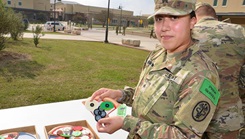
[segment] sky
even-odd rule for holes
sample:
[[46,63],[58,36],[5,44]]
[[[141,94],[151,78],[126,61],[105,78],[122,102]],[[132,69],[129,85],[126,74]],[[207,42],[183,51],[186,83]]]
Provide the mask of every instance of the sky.
[[[154,0],[110,0],[110,8],[117,9],[118,9],[119,6],[122,6],[122,9],[132,11],[134,12],[134,16],[135,15],[152,14],[154,11]],[[71,1],[79,3],[85,5],[91,6],[102,7],[107,8],[108,6],[108,0],[62,0],[65,1]]]

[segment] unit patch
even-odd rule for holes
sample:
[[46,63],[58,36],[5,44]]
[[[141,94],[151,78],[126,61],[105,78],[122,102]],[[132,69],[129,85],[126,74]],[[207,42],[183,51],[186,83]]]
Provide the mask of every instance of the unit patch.
[[208,102],[204,101],[201,101],[197,103],[192,112],[192,116],[195,121],[200,122],[204,120],[206,118],[210,111],[210,104]]
[[220,97],[220,93],[217,89],[213,84],[212,82],[207,79],[204,79],[204,80],[200,88],[200,92],[210,99],[213,103],[216,107],[217,105]]

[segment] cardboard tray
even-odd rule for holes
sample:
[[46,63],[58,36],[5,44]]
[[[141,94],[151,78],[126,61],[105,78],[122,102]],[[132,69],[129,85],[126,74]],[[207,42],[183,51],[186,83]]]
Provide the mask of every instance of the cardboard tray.
[[82,120],[80,121],[76,121],[63,123],[51,125],[48,125],[44,127],[44,131],[45,133],[46,139],[50,139],[49,138],[48,132],[54,128],[58,126],[66,125],[77,126],[82,126],[86,127],[93,133],[94,137],[94,139],[100,139],[99,137],[88,123],[86,120]]
[[10,129],[0,130],[0,135],[7,133],[14,132],[26,132],[31,134],[34,135],[35,138],[38,139],[39,139],[39,136],[37,135],[35,126],[28,126],[24,127],[12,128]]

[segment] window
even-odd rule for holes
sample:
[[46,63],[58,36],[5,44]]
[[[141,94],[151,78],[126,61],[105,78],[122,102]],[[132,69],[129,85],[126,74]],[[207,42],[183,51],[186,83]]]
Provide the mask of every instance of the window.
[[245,0],[243,0],[243,4],[245,7]]
[[117,22],[118,21],[114,19],[113,18],[112,23],[116,24]]
[[217,6],[218,0],[214,0],[213,5],[213,6]]
[[22,6],[22,2],[18,2],[18,5],[21,6]]
[[227,4],[227,0],[223,0],[222,6],[226,6]]
[[10,0],[6,3],[9,5],[11,5],[11,1]]
[[[57,22],[55,22],[56,27],[58,25],[62,26],[62,24]],[[51,23],[51,25],[54,25],[54,23]]]

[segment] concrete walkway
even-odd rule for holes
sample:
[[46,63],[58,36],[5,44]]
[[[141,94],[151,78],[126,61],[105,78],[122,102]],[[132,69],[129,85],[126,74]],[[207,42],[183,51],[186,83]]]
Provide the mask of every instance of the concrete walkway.
[[[54,34],[46,34],[40,38],[43,39],[54,39],[73,40],[78,40],[93,41],[104,42],[105,40],[105,31],[103,30],[94,29],[90,30],[82,30],[82,31],[81,35],[73,35],[67,34],[69,35],[60,34],[62,35]],[[122,45],[122,42],[121,42],[123,38],[125,39],[127,38],[132,39],[136,39],[141,41],[140,47],[135,47],[131,46],[131,47],[150,51],[154,50],[155,47],[158,42],[158,40],[153,38],[140,36],[132,35],[127,35],[127,34],[124,36],[120,34],[116,35],[115,31],[109,31],[108,34],[108,42],[110,43]],[[33,38],[33,34],[31,33],[24,33],[24,38]]]

